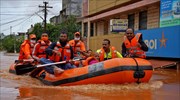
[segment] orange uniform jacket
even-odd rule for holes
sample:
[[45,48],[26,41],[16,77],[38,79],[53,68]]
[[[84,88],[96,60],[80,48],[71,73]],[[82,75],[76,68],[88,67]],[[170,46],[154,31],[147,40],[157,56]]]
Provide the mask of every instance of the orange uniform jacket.
[[[111,60],[113,58],[117,58],[117,56],[116,52],[115,47],[112,46],[110,47],[111,51],[110,49],[112,57]],[[100,61],[104,61],[105,60],[104,56],[105,52],[103,48],[102,47],[100,53],[99,51]]]
[[19,59],[18,57],[19,60],[28,59],[30,55],[31,56],[32,55],[32,51],[34,47],[34,44],[30,43],[30,41],[29,40],[25,40],[21,45],[20,48]]
[[75,40],[71,40],[70,42],[69,40],[69,43],[72,47],[74,52],[74,56],[77,57],[78,56],[77,53],[77,49],[80,49],[82,51],[86,51],[85,46],[83,42],[79,40],[79,42],[77,43],[75,43]]
[[126,48],[127,48],[127,52],[132,56],[143,58],[146,58],[145,52],[137,45],[140,37],[141,35],[141,33],[137,33],[133,39],[132,38],[131,42],[130,42],[125,35],[124,39],[124,43]]
[[72,49],[70,45],[70,44],[67,43],[65,46],[66,47],[62,47],[60,43],[61,42],[57,42],[55,48],[54,46],[54,50],[56,50],[60,52],[61,52],[61,57],[54,53],[53,55],[53,59],[51,59],[55,62],[63,61],[66,60],[70,60],[72,57],[71,53],[72,55],[71,51],[72,53]]
[[35,46],[33,50],[32,55],[34,57],[43,58],[41,57],[45,58],[49,58],[48,57],[46,54],[45,50],[51,43],[51,41],[46,42],[46,43],[42,40],[38,40],[38,41]]

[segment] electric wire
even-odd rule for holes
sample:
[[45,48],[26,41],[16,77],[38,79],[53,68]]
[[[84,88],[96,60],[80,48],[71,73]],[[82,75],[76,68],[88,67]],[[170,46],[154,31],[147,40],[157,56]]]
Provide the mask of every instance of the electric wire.
[[[26,19],[17,24],[16,24],[11,27],[16,27],[20,25],[25,21],[29,19],[33,16],[37,14],[35,14],[36,12],[35,12],[34,14],[33,12],[33,14]],[[9,30],[9,28],[7,28],[5,29],[0,31],[5,31]],[[37,12],[37,13],[41,12],[39,11]]]
[[0,26],[1,26],[15,22],[21,20],[25,19],[23,18],[17,18],[19,19],[11,20],[11,21],[0,24]]
[[1,8],[21,8],[32,7],[36,7],[40,5],[35,5],[33,6],[23,6],[11,7],[0,7]]
[[[11,26],[8,24],[12,24],[12,23],[20,21],[20,22],[14,25],[10,25],[13,27],[16,27],[20,25],[24,27],[24,23],[26,23],[27,26],[27,20],[36,16],[38,16],[42,19],[44,18],[40,16],[42,16],[42,15],[39,11],[38,13],[36,12],[32,14],[34,15],[29,14],[29,10],[28,12],[27,10],[28,13],[24,14],[17,12],[13,11],[13,13],[6,13],[8,12],[4,13],[0,13],[1,16],[5,16],[3,15],[10,16],[26,16],[24,17],[18,18],[14,20],[9,21],[4,23],[1,23],[0,26],[8,25]],[[2,4],[0,8],[1,10],[2,11],[6,11],[1,9],[17,8],[26,8],[26,7],[31,9],[31,7],[37,7],[40,5],[35,4],[37,5],[27,6],[19,6],[15,7],[17,6],[13,7],[3,7]],[[48,5],[57,5],[57,3],[62,3],[62,0],[42,0],[44,3],[45,1],[48,2]],[[56,14],[52,11],[49,10],[48,12],[51,13],[47,15],[53,15],[57,16],[57,14]],[[14,18],[15,17],[12,17],[8,18],[0,19],[0,21],[4,21],[8,19]],[[0,1],[6,1],[4,2],[8,1],[6,2],[15,1],[13,0],[2,0]],[[16,0],[16,2],[21,2],[21,1],[23,2],[27,0]],[[2,31],[0,32],[5,31],[9,30],[9,26],[8,28],[1,30]],[[37,2],[37,0],[31,0],[31,2]],[[39,9],[41,10],[40,7]],[[29,2],[28,0],[27,2]],[[32,23],[31,21],[30,23]]]

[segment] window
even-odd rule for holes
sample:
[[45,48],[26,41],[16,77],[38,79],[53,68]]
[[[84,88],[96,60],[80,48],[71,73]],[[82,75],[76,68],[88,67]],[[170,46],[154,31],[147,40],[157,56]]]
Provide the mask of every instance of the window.
[[91,23],[90,28],[90,36],[93,36],[94,32],[94,23]]
[[139,13],[139,30],[147,29],[147,11],[143,11]]
[[135,16],[135,14],[131,14],[129,15],[128,16],[128,28],[133,28],[134,29]]
[[104,35],[107,35],[108,34],[108,30],[109,24],[109,23],[111,23],[106,20],[104,20]]
[[84,23],[84,37],[87,37],[88,32],[87,34],[88,28],[88,24],[86,23]]

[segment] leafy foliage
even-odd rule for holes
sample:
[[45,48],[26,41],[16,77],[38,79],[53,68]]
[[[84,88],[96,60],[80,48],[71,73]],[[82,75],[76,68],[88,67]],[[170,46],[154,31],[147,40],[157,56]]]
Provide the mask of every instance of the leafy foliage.
[[[73,39],[73,34],[77,31],[79,31],[81,27],[79,26],[82,26],[76,23],[76,18],[74,16],[70,16],[68,17],[67,17],[66,21],[63,22],[57,25],[53,25],[48,23],[46,28],[47,32],[49,35],[49,39],[54,42],[55,40],[56,42],[59,37],[60,32],[63,31],[67,32],[69,39]],[[0,45],[0,49],[3,49],[7,51],[8,52],[14,52],[14,46],[17,52],[19,52],[20,46],[23,41],[24,37],[20,36],[20,37],[14,37],[14,35],[9,35],[7,36],[3,39],[1,40],[2,45]],[[33,30],[28,34],[32,34],[32,33],[36,34],[38,40],[39,38],[40,40],[41,35],[43,32],[43,30],[42,23],[36,23],[34,26]],[[16,40],[14,39],[16,38]],[[15,43],[15,47],[14,45]]]
[[19,37],[13,35],[10,35],[6,36],[3,40],[2,38],[2,43],[3,49],[7,51],[8,52],[14,52],[15,49],[18,53],[20,49],[20,46],[24,38],[23,36],[19,36]]
[[[63,31],[67,32],[69,39],[73,39],[73,34],[77,31],[79,31],[81,27],[80,26],[80,25],[76,23],[76,18],[74,16],[70,16],[68,17],[67,17],[66,21],[63,22],[57,25],[53,25],[48,23],[46,26],[47,26],[46,29],[48,31],[46,31],[49,35],[49,39],[52,41],[56,41],[59,37],[60,32]],[[42,23],[38,23],[34,25],[34,29],[33,30],[30,34],[32,33],[36,34],[38,39],[40,39],[40,37],[43,32],[43,28],[41,24]]]

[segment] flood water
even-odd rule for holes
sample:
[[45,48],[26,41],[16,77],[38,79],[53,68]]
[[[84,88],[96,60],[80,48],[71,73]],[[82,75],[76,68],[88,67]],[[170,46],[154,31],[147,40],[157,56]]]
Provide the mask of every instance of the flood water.
[[109,85],[101,84],[100,85],[94,84],[89,85],[69,86],[47,86],[41,83],[39,80],[32,78],[27,75],[18,76],[10,73],[8,71],[10,64],[14,62],[17,58],[17,54],[16,56],[9,55],[7,56],[3,54],[5,53],[0,52],[0,100],[180,100],[180,72],[175,69],[158,69],[153,71],[153,75],[149,83],[144,83],[138,84],[134,83],[130,84],[113,84]]

